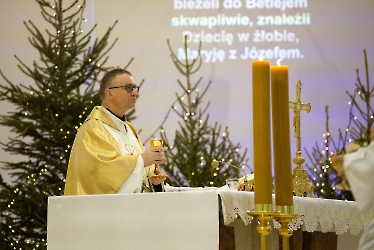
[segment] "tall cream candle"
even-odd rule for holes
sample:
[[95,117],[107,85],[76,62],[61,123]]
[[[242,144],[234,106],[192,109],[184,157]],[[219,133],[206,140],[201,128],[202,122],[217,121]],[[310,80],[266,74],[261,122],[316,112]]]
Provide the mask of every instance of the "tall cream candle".
[[252,62],[252,90],[253,112],[253,146],[254,168],[254,176],[255,192],[254,194],[256,210],[268,211],[272,211],[272,182],[271,159],[271,141],[270,118],[270,61],[256,60]]
[[276,207],[277,211],[284,209],[285,206],[293,206],[292,179],[292,171],[290,143],[290,132],[289,109],[289,98],[288,75],[288,66],[282,65],[280,66],[271,66],[271,82],[272,104],[272,118],[273,140],[273,149],[275,193]]

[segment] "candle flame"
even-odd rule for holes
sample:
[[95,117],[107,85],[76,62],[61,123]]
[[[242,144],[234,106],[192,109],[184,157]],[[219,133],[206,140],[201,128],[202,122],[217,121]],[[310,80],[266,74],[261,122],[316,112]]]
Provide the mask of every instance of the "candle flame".
[[284,59],[278,59],[277,61],[277,65],[280,66],[280,62]]
[[260,61],[263,61],[263,56],[261,55],[258,57]]

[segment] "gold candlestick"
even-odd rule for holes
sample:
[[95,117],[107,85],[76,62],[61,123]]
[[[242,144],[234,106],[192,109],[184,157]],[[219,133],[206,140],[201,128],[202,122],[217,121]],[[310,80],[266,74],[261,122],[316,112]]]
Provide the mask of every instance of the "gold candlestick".
[[[308,175],[304,168],[300,165],[305,161],[301,154],[301,147],[300,124],[300,112],[305,110],[308,114],[311,109],[310,103],[306,104],[301,103],[301,83],[299,80],[296,84],[296,102],[289,102],[289,107],[293,109],[294,115],[293,119],[294,135],[296,139],[296,156],[292,161],[297,165],[293,172],[292,184],[292,188],[294,193],[299,196],[303,196],[305,193],[309,196],[313,196],[311,193],[313,190],[311,183],[309,182]],[[300,214],[294,214],[293,205],[282,206],[277,205],[276,210],[280,213],[273,218],[282,225],[281,226],[278,231],[279,234],[282,238],[282,244],[283,250],[289,250],[289,238],[293,235],[293,231],[290,227],[290,223],[296,218],[300,217]]]
[[[274,217],[275,220],[281,224],[281,228],[278,229],[278,233],[282,238],[282,249],[284,250],[288,250],[290,249],[289,244],[289,238],[292,236],[293,232],[289,225],[293,220],[301,216],[299,215],[301,214],[284,214],[282,213]],[[293,212],[293,207],[292,210]]]
[[279,215],[279,213],[277,212],[257,211],[248,211],[247,214],[251,216],[255,219],[259,221],[259,223],[256,229],[256,230],[261,236],[261,250],[267,250],[267,236],[271,233],[272,229],[269,223],[271,219],[275,218],[274,217]]

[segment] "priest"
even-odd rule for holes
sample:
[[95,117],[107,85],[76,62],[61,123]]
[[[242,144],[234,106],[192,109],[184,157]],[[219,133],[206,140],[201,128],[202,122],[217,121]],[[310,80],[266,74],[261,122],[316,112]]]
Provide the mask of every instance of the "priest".
[[151,148],[145,150],[137,132],[133,125],[126,121],[125,113],[135,107],[137,97],[139,89],[132,75],[129,71],[117,68],[107,72],[100,82],[100,96],[102,101],[101,106],[96,106],[78,130],[71,152],[68,167],[64,195],[114,194],[119,193],[130,193],[162,191],[162,183],[165,179],[164,175],[156,174],[154,164],[164,164],[163,149],[159,147]]
[[[339,155],[332,157],[332,161],[333,165],[342,162],[342,166],[338,172],[339,177],[346,176],[347,178],[354,197],[358,204],[359,209],[363,212],[367,212],[374,207],[374,198],[373,194],[374,186],[373,178],[374,174],[374,128],[372,128],[370,136],[371,142],[367,147],[363,147],[354,152],[343,155]],[[370,250],[374,249],[374,220],[364,232],[360,240],[359,246],[358,250]]]

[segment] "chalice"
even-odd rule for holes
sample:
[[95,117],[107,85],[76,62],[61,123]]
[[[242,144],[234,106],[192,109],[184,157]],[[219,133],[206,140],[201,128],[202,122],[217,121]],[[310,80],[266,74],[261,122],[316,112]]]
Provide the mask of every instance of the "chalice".
[[150,148],[159,147],[164,147],[164,142],[165,141],[156,139],[152,139],[148,141],[148,144]]
[[[148,141],[148,144],[150,148],[160,147],[163,148],[164,146],[164,142],[165,141],[156,139],[152,139]],[[154,169],[154,173],[149,177],[167,177],[161,170],[159,164],[154,164],[155,168]]]

